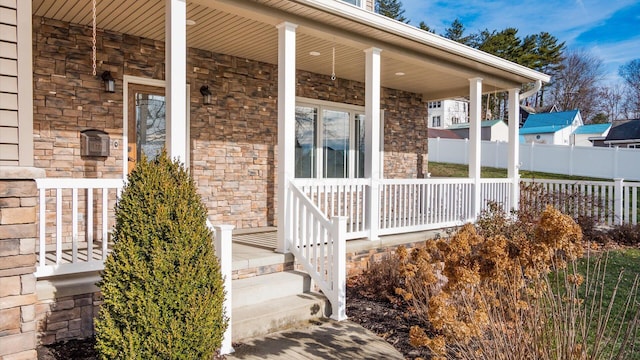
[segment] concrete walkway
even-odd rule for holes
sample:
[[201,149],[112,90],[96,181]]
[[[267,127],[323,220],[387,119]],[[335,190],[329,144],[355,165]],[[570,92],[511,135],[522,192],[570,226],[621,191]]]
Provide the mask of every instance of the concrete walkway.
[[357,324],[349,321],[336,322],[331,320],[327,320],[314,324],[310,324],[306,327],[286,330],[265,336],[246,340],[235,346],[235,353],[225,356],[229,360],[241,360],[277,359],[286,360],[314,359],[321,360],[330,359],[341,360],[345,359],[400,360],[404,359],[401,353],[376,335]]

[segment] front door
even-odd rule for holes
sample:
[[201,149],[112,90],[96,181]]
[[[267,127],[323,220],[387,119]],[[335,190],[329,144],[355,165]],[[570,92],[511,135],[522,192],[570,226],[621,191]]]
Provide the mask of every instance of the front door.
[[128,95],[128,172],[131,172],[135,165],[143,153],[150,159],[154,159],[166,143],[166,112],[165,89],[160,87],[136,84],[129,84]]

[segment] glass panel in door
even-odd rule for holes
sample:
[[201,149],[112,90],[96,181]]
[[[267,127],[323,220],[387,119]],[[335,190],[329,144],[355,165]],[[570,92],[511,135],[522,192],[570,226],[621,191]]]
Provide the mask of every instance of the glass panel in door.
[[328,178],[345,178],[349,176],[348,168],[349,166],[349,152],[350,116],[349,112],[333,110],[323,110],[322,148],[323,154],[323,177]]
[[143,153],[150,159],[154,159],[159,153],[166,142],[166,105],[164,93],[164,88],[131,84],[129,89],[128,140],[128,168],[130,172]]

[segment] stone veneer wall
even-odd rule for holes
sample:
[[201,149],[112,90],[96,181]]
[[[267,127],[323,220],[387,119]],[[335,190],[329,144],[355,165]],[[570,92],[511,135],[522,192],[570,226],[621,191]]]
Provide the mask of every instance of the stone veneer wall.
[[[99,291],[95,291],[84,293],[80,286],[76,286],[77,291],[81,293],[75,295],[63,296],[56,295],[45,299],[39,300],[35,309],[35,314],[38,325],[38,344],[47,345],[67,340],[87,338],[93,336],[94,332],[94,320],[98,315],[100,306],[102,303],[102,296]],[[94,284],[85,284],[85,288],[95,288]]]
[[36,280],[34,275],[36,260],[36,217],[37,195],[36,183],[33,179],[44,175],[42,170],[30,168],[6,167],[0,167],[0,359],[36,359],[36,333]]

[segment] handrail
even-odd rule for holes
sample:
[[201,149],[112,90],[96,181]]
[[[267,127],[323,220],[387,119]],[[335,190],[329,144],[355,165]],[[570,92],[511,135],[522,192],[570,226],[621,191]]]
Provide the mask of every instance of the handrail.
[[331,318],[338,320],[346,320],[346,217],[333,217],[330,221],[323,213],[306,195],[303,191],[291,182],[289,186],[290,198],[289,214],[290,224],[288,235],[289,247],[296,259],[303,267],[330,301],[332,308]]

